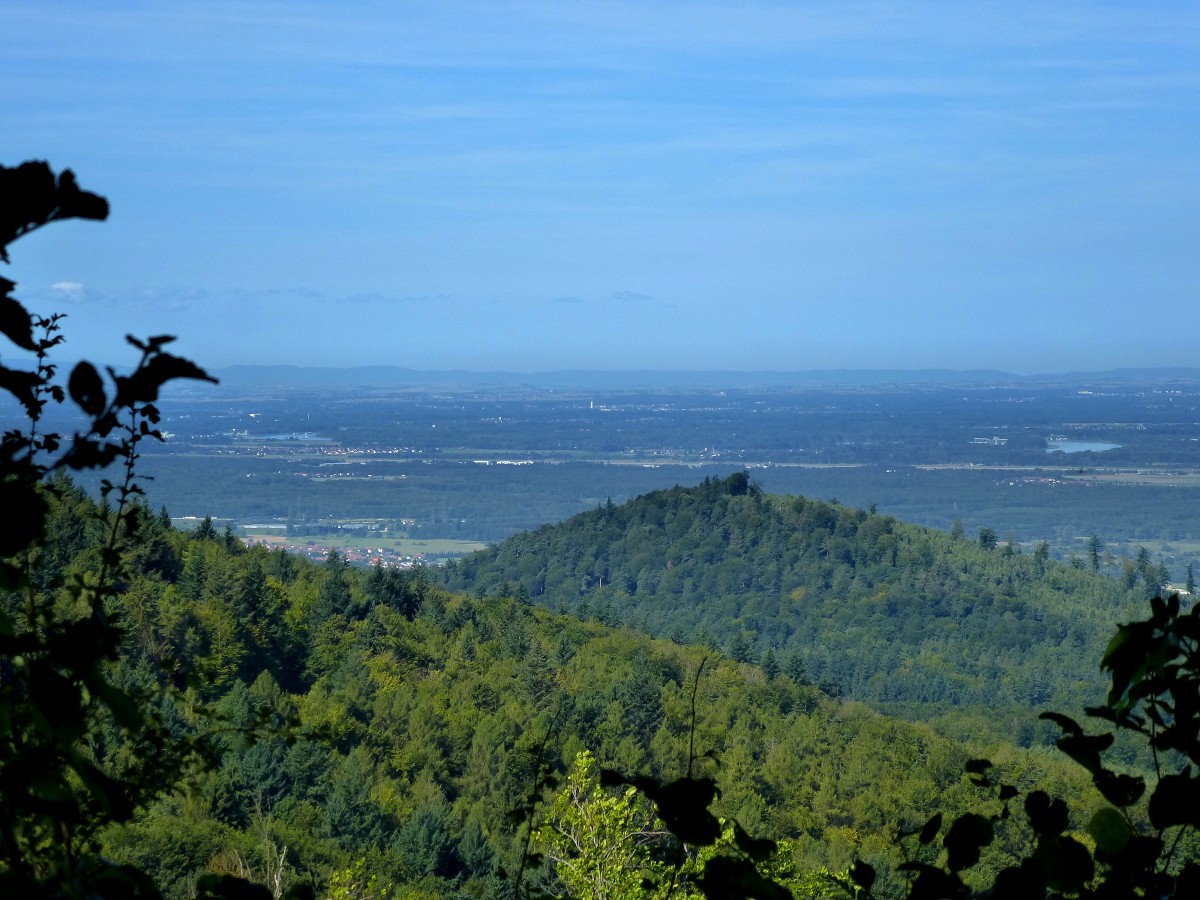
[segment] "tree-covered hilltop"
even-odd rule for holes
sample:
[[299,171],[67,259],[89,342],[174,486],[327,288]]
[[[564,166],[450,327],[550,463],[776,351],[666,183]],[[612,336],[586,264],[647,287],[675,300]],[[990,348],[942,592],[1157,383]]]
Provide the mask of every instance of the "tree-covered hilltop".
[[[163,693],[161,714],[180,734],[208,734],[215,753],[186,792],[166,794],[141,809],[131,822],[99,832],[94,846],[108,858],[146,871],[169,897],[188,897],[203,872],[312,883],[322,892],[344,882],[363,886],[371,875],[404,897],[508,897],[522,855],[525,823],[509,815],[529,800],[533,758],[542,742],[551,768],[562,780],[581,752],[623,772],[672,779],[686,770],[692,738],[691,692],[707,650],[542,610],[514,598],[477,598],[449,593],[418,572],[352,569],[334,555],[324,565],[241,543],[208,527],[186,534],[142,508],[142,529],[127,553],[128,578],[109,611],[127,625],[112,681],[127,686],[177,685],[175,700]],[[714,810],[753,833],[787,841],[773,871],[788,884],[816,870],[843,871],[859,856],[888,873],[899,860],[893,830],[923,822],[936,812],[962,812],[980,800],[964,773],[967,751],[926,727],[887,718],[856,703],[831,699],[795,674],[710,658],[699,681],[694,739],[697,769],[715,777],[721,793]],[[68,604],[66,585],[98,565],[98,506],[84,494],[60,479],[33,574],[39,590]],[[1025,788],[1074,785],[1082,821],[1095,799],[1068,760],[1010,748],[995,760]],[[111,724],[100,726],[92,742],[97,765],[120,770],[135,764],[140,752]],[[556,791],[536,791],[535,825],[551,827]],[[554,865],[526,875],[529,884],[553,885]],[[218,726],[197,713],[203,706],[216,711]],[[989,865],[999,867],[1008,858],[999,846]]]
[[1077,710],[1098,698],[1099,682],[1095,667],[1115,621],[1138,614],[1158,585],[1125,587],[1111,579],[1054,562],[1043,553],[1020,554],[986,531],[977,539],[943,533],[831,503],[761,494],[742,472],[729,477],[647,494],[620,506],[609,505],[512,538],[445,567],[440,576],[450,588],[482,594],[516,591],[547,607],[647,630],[650,634],[717,646],[736,660],[790,665],[814,683],[909,718],[941,722],[964,735],[993,728],[1027,745],[1039,739],[1031,709]]

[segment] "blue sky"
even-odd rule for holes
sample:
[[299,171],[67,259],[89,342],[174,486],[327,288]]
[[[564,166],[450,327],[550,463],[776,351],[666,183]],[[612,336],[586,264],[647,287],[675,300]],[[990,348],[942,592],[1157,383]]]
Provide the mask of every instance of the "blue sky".
[[73,2],[9,0],[0,37],[2,162],[44,157],[112,200],[110,222],[61,224],[13,245],[6,273],[30,308],[66,310],[71,351],[109,360],[125,332],[181,334],[180,349],[205,364],[278,363],[515,370],[618,369],[999,368],[1023,373],[1193,363],[1200,322],[1200,6],[1180,3],[558,2]]

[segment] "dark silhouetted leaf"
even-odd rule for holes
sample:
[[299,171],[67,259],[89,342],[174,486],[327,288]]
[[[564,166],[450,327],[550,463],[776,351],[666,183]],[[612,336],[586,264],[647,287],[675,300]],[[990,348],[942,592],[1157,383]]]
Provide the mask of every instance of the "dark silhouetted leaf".
[[1114,739],[1111,734],[1089,736],[1083,733],[1081,726],[1071,718],[1061,714],[1052,712],[1041,713],[1039,718],[1055,722],[1067,733],[1055,743],[1060,750],[1082,765],[1094,775],[1102,769],[1100,754],[1112,744]]
[[1059,835],[1052,840],[1040,844],[1036,856],[1044,863],[1047,883],[1050,888],[1073,894],[1077,893],[1094,877],[1095,871],[1093,859],[1087,848],[1073,838]]
[[689,778],[685,777],[661,786],[652,794],[641,787],[644,793],[655,802],[659,816],[676,837],[685,843],[695,846],[707,846],[717,842],[721,833],[720,822],[709,809],[716,796],[715,782],[708,778]]
[[230,875],[204,874],[196,880],[196,900],[274,900],[273,895],[267,887]]
[[735,844],[739,849],[753,860],[759,862],[767,860],[777,851],[778,847],[775,841],[763,838],[751,838],[735,820],[733,827]]
[[103,382],[98,372],[90,363],[84,361],[77,364],[71,373],[68,383],[68,389],[73,400],[88,416],[97,417],[105,410],[107,403]]
[[968,896],[969,892],[967,887],[957,875],[947,873],[931,865],[914,861],[901,864],[895,868],[900,872],[912,872],[917,873],[906,900],[943,900]]
[[1185,773],[1164,775],[1159,781],[1150,797],[1148,810],[1150,819],[1155,828],[1162,829],[1178,825],[1200,825],[1200,780]]
[[1115,773],[1103,768],[1092,778],[1097,788],[1108,801],[1118,807],[1127,807],[1137,802],[1145,792],[1145,780],[1141,777]]
[[997,900],[1025,900],[1044,897],[1046,889],[1046,878],[1043,865],[1039,860],[1025,859],[1017,866],[1012,866],[1002,870],[998,873],[989,896]]
[[55,219],[78,218],[97,221],[106,219],[109,213],[109,204],[105,198],[79,189],[73,172],[69,169],[63,171],[59,178],[59,208]]
[[0,280],[0,287],[6,287],[4,295],[0,295],[0,330],[8,339],[21,348],[36,353],[37,345],[33,338],[31,318],[21,303],[11,297],[6,295],[8,287],[14,283],[5,280]]
[[1028,794],[1025,801],[1025,811],[1031,826],[1039,836],[1054,836],[1062,834],[1069,827],[1069,815],[1065,804],[1060,798],[1052,798],[1043,791],[1034,791]]
[[115,402],[118,406],[125,408],[144,403],[152,403],[158,399],[160,389],[168,381],[178,379],[195,379],[217,383],[216,379],[189,360],[166,353],[157,353],[131,375],[115,378],[117,386],[117,396]]
[[36,373],[10,369],[0,365],[0,388],[13,396],[23,407],[30,418],[35,419],[40,416],[41,405],[37,399],[36,390],[41,384],[41,380]]
[[856,860],[849,870],[849,876],[852,882],[869,893],[877,877],[875,869],[867,863],[860,860]]
[[1086,830],[1096,843],[1098,849],[1111,854],[1117,853],[1126,845],[1132,833],[1130,828],[1125,818],[1118,810],[1111,807],[1106,807],[1097,811],[1092,817]]
[[723,856],[716,856],[709,860],[698,883],[701,892],[710,900],[740,900],[744,898],[755,900],[791,900],[792,896],[787,889],[761,875],[748,859]]
[[994,836],[994,828],[991,820],[978,814],[968,813],[954,820],[943,839],[943,845],[948,852],[947,867],[954,873],[975,865],[979,860],[981,848],[990,844]]
[[940,812],[933,815],[926,823],[921,830],[918,839],[922,845],[927,845],[932,842],[940,830],[942,822],[942,815]]
[[42,539],[49,508],[45,496],[27,481],[11,480],[0,480],[0,507],[8,526],[0,529],[0,557],[11,557],[23,551],[33,543]]

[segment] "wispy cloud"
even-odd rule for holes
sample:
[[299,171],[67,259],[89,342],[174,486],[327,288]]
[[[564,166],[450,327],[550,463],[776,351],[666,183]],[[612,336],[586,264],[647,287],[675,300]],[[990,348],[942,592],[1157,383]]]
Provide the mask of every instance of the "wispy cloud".
[[63,302],[74,304],[82,303],[89,299],[87,288],[81,282],[69,281],[64,281],[51,284],[51,291],[56,298]]

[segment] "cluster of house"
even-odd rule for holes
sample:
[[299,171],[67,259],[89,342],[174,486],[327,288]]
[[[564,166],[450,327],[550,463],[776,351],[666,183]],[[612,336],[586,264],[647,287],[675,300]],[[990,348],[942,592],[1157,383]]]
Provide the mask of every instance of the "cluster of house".
[[425,565],[425,554],[406,555],[401,554],[390,548],[353,547],[318,544],[313,542],[293,543],[281,538],[269,536],[250,536],[241,539],[248,546],[262,544],[277,549],[303,556],[311,560],[319,562],[327,559],[330,553],[335,551],[344,559],[353,565],[368,566],[379,564],[386,568],[413,568]]

